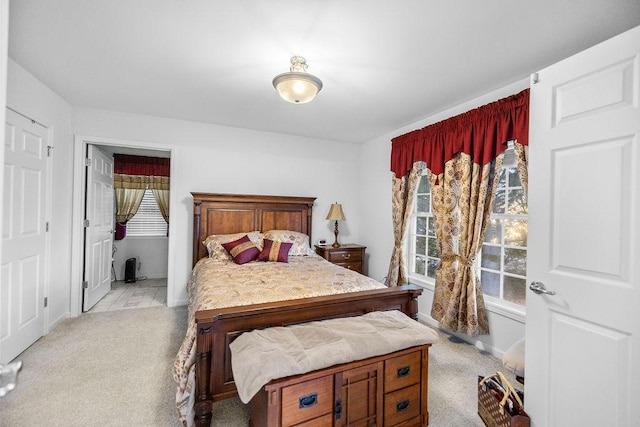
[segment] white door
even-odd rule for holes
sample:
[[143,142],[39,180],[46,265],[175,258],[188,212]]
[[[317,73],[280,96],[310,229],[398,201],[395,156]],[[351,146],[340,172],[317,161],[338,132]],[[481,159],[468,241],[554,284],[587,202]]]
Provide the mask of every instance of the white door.
[[6,115],[4,158],[3,221],[0,302],[0,363],[7,363],[41,337],[44,332],[44,310],[46,235],[47,230],[46,217],[46,185],[48,148],[47,143],[47,129],[40,125],[8,109]]
[[111,287],[112,243],[113,223],[114,219],[113,158],[103,152],[97,147],[93,145],[88,145],[87,162],[86,204],[85,243],[84,285],[83,311],[87,311],[108,293]]
[[640,34],[640,26],[539,72],[538,81],[531,86],[529,192],[529,245],[528,274],[530,282],[539,282],[556,295],[527,293],[525,405],[534,426],[638,426],[637,402],[640,393]]

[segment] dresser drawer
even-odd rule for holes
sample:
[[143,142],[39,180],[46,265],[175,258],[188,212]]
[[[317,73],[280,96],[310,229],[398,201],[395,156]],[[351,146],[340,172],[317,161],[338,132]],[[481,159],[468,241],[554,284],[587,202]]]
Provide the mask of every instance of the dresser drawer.
[[421,376],[421,352],[417,351],[405,355],[396,357],[385,361],[384,376],[384,386],[386,392],[397,390],[420,382]]
[[294,425],[320,417],[329,414],[330,417],[333,412],[334,402],[333,392],[334,388],[332,375],[325,376],[282,388],[282,426],[289,426]]
[[362,250],[333,250],[328,253],[328,261],[338,264],[349,263],[362,263]]
[[412,386],[389,393],[385,394],[384,401],[384,426],[392,426],[404,421],[414,418],[419,417],[421,413],[420,383]]

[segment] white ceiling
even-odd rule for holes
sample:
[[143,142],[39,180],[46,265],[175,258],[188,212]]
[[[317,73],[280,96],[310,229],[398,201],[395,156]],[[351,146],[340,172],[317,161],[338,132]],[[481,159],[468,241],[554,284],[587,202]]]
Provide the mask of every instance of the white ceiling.
[[[359,143],[400,128],[442,110],[528,76],[535,71],[640,24],[640,0],[632,0],[458,0],[341,0],[10,0],[9,56],[74,106],[166,117],[333,140]],[[307,58],[309,72],[319,77],[325,86],[313,102],[302,105],[289,104],[279,98],[270,83],[275,75],[289,70],[289,58],[296,53]]]

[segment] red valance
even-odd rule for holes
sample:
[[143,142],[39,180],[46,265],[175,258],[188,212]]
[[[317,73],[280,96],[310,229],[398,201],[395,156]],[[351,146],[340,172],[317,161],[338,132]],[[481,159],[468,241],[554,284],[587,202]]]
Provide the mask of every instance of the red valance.
[[147,176],[170,176],[170,158],[165,158],[151,157],[119,154],[114,154],[114,173],[121,174]]
[[391,170],[398,177],[406,176],[416,161],[424,161],[433,174],[439,175],[443,173],[445,163],[461,152],[470,155],[475,163],[484,165],[492,161],[507,148],[506,141],[517,140],[519,144],[528,145],[529,111],[529,88],[519,93],[450,118],[392,139]]

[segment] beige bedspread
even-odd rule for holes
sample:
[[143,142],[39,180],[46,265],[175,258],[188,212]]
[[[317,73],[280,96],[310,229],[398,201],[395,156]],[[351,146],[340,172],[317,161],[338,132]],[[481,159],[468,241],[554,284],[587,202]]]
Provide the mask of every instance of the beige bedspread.
[[434,330],[411,319],[399,311],[370,312],[356,317],[332,319],[284,327],[275,327],[243,333],[231,343],[233,375],[240,399],[246,404],[266,384],[271,380],[304,373],[344,363],[390,353],[414,346],[437,342],[438,336]]
[[231,261],[220,261],[207,258],[201,259],[194,268],[187,287],[189,295],[188,326],[185,338],[174,362],[174,379],[177,384],[176,405],[182,421],[187,425],[193,425],[193,407],[195,400],[195,365],[196,327],[194,317],[196,311],[211,309],[345,293],[386,287],[385,285],[365,276],[333,264],[314,254],[309,256],[291,256],[288,263],[264,262],[253,262],[237,266]]

